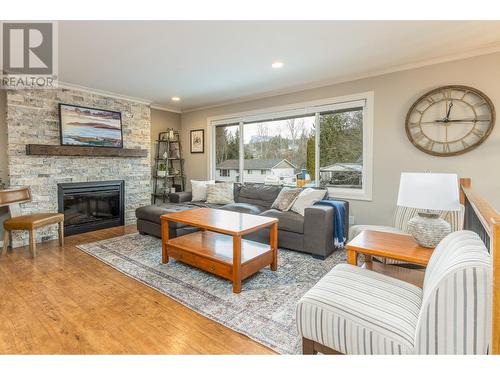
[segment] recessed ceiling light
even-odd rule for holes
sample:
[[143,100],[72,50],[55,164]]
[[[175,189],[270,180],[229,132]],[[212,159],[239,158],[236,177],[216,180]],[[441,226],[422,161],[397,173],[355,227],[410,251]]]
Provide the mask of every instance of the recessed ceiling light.
[[176,96],[175,96],[171,98],[172,101],[176,101],[176,102],[180,101],[180,97]]
[[280,61],[277,61],[272,63],[272,68],[277,69],[282,68],[284,65],[284,63]]

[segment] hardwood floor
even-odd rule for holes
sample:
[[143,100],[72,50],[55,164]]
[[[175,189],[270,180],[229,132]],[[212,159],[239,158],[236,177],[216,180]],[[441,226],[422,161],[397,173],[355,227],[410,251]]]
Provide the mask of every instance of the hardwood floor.
[[134,232],[135,226],[108,229],[66,238],[64,247],[59,248],[57,240],[39,244],[36,259],[30,259],[28,247],[10,250],[0,258],[0,354],[211,354],[273,354],[274,352],[252,340],[198,314],[158,292],[126,276],[76,248],[77,244],[90,242]]

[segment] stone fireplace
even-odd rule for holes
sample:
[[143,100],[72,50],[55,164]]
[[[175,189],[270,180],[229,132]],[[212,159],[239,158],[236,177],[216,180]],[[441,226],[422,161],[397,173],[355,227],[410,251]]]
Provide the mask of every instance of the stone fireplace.
[[[10,186],[29,186],[32,191],[33,201],[22,207],[22,214],[42,211],[57,212],[59,208],[58,186],[64,184],[86,183],[98,181],[124,181],[123,210],[123,221],[126,225],[135,223],[135,209],[140,206],[150,204],[151,183],[150,150],[150,109],[148,105],[127,100],[106,97],[95,93],[65,89],[48,90],[23,90],[7,92],[7,145]],[[149,150],[146,157],[65,156],[27,155],[26,144],[60,145],[58,103],[64,103],[111,110],[121,112],[124,148]],[[37,233],[38,241],[57,238],[57,226],[42,229]],[[15,232],[13,240],[13,246],[26,245],[28,240],[26,234]]]

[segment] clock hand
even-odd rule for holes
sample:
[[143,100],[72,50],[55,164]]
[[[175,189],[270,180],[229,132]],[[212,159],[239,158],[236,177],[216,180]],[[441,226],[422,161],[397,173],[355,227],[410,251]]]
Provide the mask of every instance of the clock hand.
[[451,101],[449,105],[448,110],[446,115],[445,120],[448,120],[451,112],[451,108],[453,107],[453,101]]
[[461,122],[465,123],[470,122],[476,123],[477,122],[488,122],[491,120],[487,119],[482,120],[478,119],[456,119],[454,120],[448,120],[448,122]]
[[438,120],[423,122],[419,122],[422,124],[442,123],[450,123],[448,122],[457,123],[469,123],[484,122],[488,122],[491,120],[487,120],[465,119],[457,119],[455,120]]

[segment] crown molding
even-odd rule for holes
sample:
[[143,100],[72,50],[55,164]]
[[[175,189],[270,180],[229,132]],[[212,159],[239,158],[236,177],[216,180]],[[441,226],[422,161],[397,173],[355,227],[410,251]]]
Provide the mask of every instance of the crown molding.
[[150,106],[153,110],[154,109],[171,112],[176,113],[182,113],[182,110],[164,105],[158,104],[150,104]]
[[414,63],[406,64],[359,74],[352,75],[330,80],[326,80],[270,91],[263,93],[241,97],[233,100],[229,100],[198,107],[187,108],[181,111],[181,113],[186,113],[221,107],[223,106],[242,103],[282,95],[290,94],[302,91],[330,86],[384,75],[398,72],[405,71],[438,64],[455,61],[462,60],[469,58],[496,53],[500,52],[500,42],[459,53],[454,54],[421,61]]
[[92,93],[112,98],[125,100],[132,101],[142,104],[150,105],[151,101],[146,99],[130,96],[124,95],[109,91],[92,88],[75,84],[68,83],[60,81],[59,80],[58,85],[59,88],[75,90],[90,93]]

